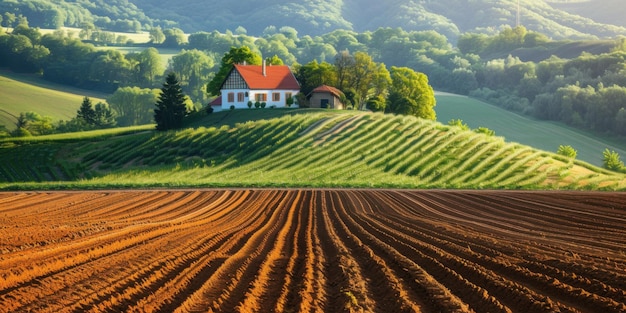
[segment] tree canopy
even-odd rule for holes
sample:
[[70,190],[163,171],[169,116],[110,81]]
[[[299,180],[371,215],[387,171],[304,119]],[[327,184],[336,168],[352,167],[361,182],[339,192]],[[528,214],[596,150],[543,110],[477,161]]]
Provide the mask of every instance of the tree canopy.
[[390,72],[392,81],[387,102],[388,112],[400,114],[411,115],[427,119],[436,120],[436,115],[434,109],[436,102],[433,89],[428,83],[428,77],[422,73],[416,72],[410,68],[402,67],[392,67]]
[[220,94],[220,89],[221,85],[230,71],[232,70],[234,64],[240,64],[245,62],[250,65],[259,65],[263,62],[261,56],[255,53],[247,46],[243,46],[238,48],[233,47],[222,57],[219,71],[215,75],[213,79],[207,84],[207,93],[216,96]]

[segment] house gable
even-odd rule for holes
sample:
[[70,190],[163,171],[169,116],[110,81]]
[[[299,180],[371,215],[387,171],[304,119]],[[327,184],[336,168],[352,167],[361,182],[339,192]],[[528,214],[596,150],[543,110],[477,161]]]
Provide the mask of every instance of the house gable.
[[229,73],[229,74],[222,84],[221,89],[250,89],[244,78],[241,76],[240,72],[234,69]]

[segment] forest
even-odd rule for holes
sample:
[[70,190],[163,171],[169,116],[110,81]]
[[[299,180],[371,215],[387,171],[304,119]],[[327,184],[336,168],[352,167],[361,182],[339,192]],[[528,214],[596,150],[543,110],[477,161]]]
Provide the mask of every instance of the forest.
[[[348,30],[337,30],[317,36],[300,35],[294,27],[268,27],[259,38],[243,32],[198,32],[187,35],[179,28],[155,29],[150,32],[151,42],[147,44],[124,43],[137,48],[126,54],[116,49],[115,34],[110,42],[101,42],[92,37],[83,39],[87,28],[82,29],[78,35],[60,30],[44,35],[37,29],[29,26],[30,19],[18,15],[9,25],[11,14],[5,12],[3,25],[15,27],[9,32],[0,29],[0,67],[6,67],[16,72],[39,73],[46,80],[112,94],[109,105],[117,115],[118,125],[134,125],[152,121],[149,107],[154,103],[155,91],[160,85],[166,72],[174,72],[178,77],[185,93],[198,110],[212,98],[206,91],[206,85],[219,71],[221,57],[233,47],[245,47],[266,58],[275,58],[292,67],[300,78],[305,95],[309,86],[302,70],[316,66],[320,69],[336,66],[339,57],[346,53],[351,56],[361,53],[385,67],[406,67],[426,75],[431,86],[438,90],[473,96],[510,110],[543,119],[559,121],[575,127],[613,136],[626,136],[626,42],[624,38],[588,41],[554,40],[544,34],[521,27],[505,27],[495,35],[468,32],[459,36],[456,48],[446,36],[435,31],[409,31],[399,28],[380,28],[374,31],[357,32]],[[356,93],[353,85],[347,88],[332,78],[322,82],[340,87],[346,94],[359,97],[357,108],[364,108],[363,103],[372,103],[370,109],[380,108],[381,89],[371,88]],[[143,104],[142,113],[125,114],[119,102]],[[158,48],[181,51],[166,63],[161,59]]]
[[[136,32],[149,30],[155,27],[168,28],[180,28],[186,33],[217,30],[221,32],[243,30],[253,36],[260,36],[265,28],[273,26],[279,28],[286,26],[295,28],[302,34],[314,36],[324,34],[337,29],[344,29],[358,32],[373,31],[381,27],[401,27],[407,31],[434,30],[455,42],[457,37],[466,32],[496,34],[502,25],[522,25],[556,39],[583,39],[612,38],[626,32],[619,0],[564,1],[560,0],[506,0],[502,1],[482,0],[396,0],[392,1],[364,0],[301,1],[293,2],[282,0],[248,0],[232,1],[170,0],[166,1],[144,0],[83,0],[79,1],[61,0],[5,0],[0,3],[0,12],[10,12],[28,17],[32,26],[46,28],[94,26],[106,31]],[[519,18],[517,12],[518,1],[520,5]]]

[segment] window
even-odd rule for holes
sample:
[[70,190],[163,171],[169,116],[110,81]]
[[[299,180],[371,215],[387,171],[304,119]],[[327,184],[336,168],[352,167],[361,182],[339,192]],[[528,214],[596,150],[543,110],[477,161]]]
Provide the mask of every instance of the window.
[[231,92],[227,94],[227,102],[231,103],[234,102],[234,94],[235,93]]
[[243,92],[239,92],[237,95],[237,101],[240,102],[244,102],[244,94]]
[[273,100],[275,102],[280,101],[280,93],[276,92],[272,93],[272,102]]
[[265,102],[267,101],[267,93],[260,93],[255,95],[255,99],[256,101]]

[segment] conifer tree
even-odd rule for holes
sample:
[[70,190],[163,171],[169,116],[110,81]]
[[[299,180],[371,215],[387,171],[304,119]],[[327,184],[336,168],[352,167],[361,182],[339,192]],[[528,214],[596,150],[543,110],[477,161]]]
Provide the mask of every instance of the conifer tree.
[[167,77],[156,104],[155,114],[156,130],[166,130],[180,128],[182,125],[183,119],[187,113],[185,102],[185,96],[182,91],[180,84],[174,73],[170,73]]
[[77,112],[77,118],[82,121],[88,125],[95,125],[96,116],[95,115],[95,110],[93,109],[91,101],[89,97],[84,97],[83,101],[78,111]]

